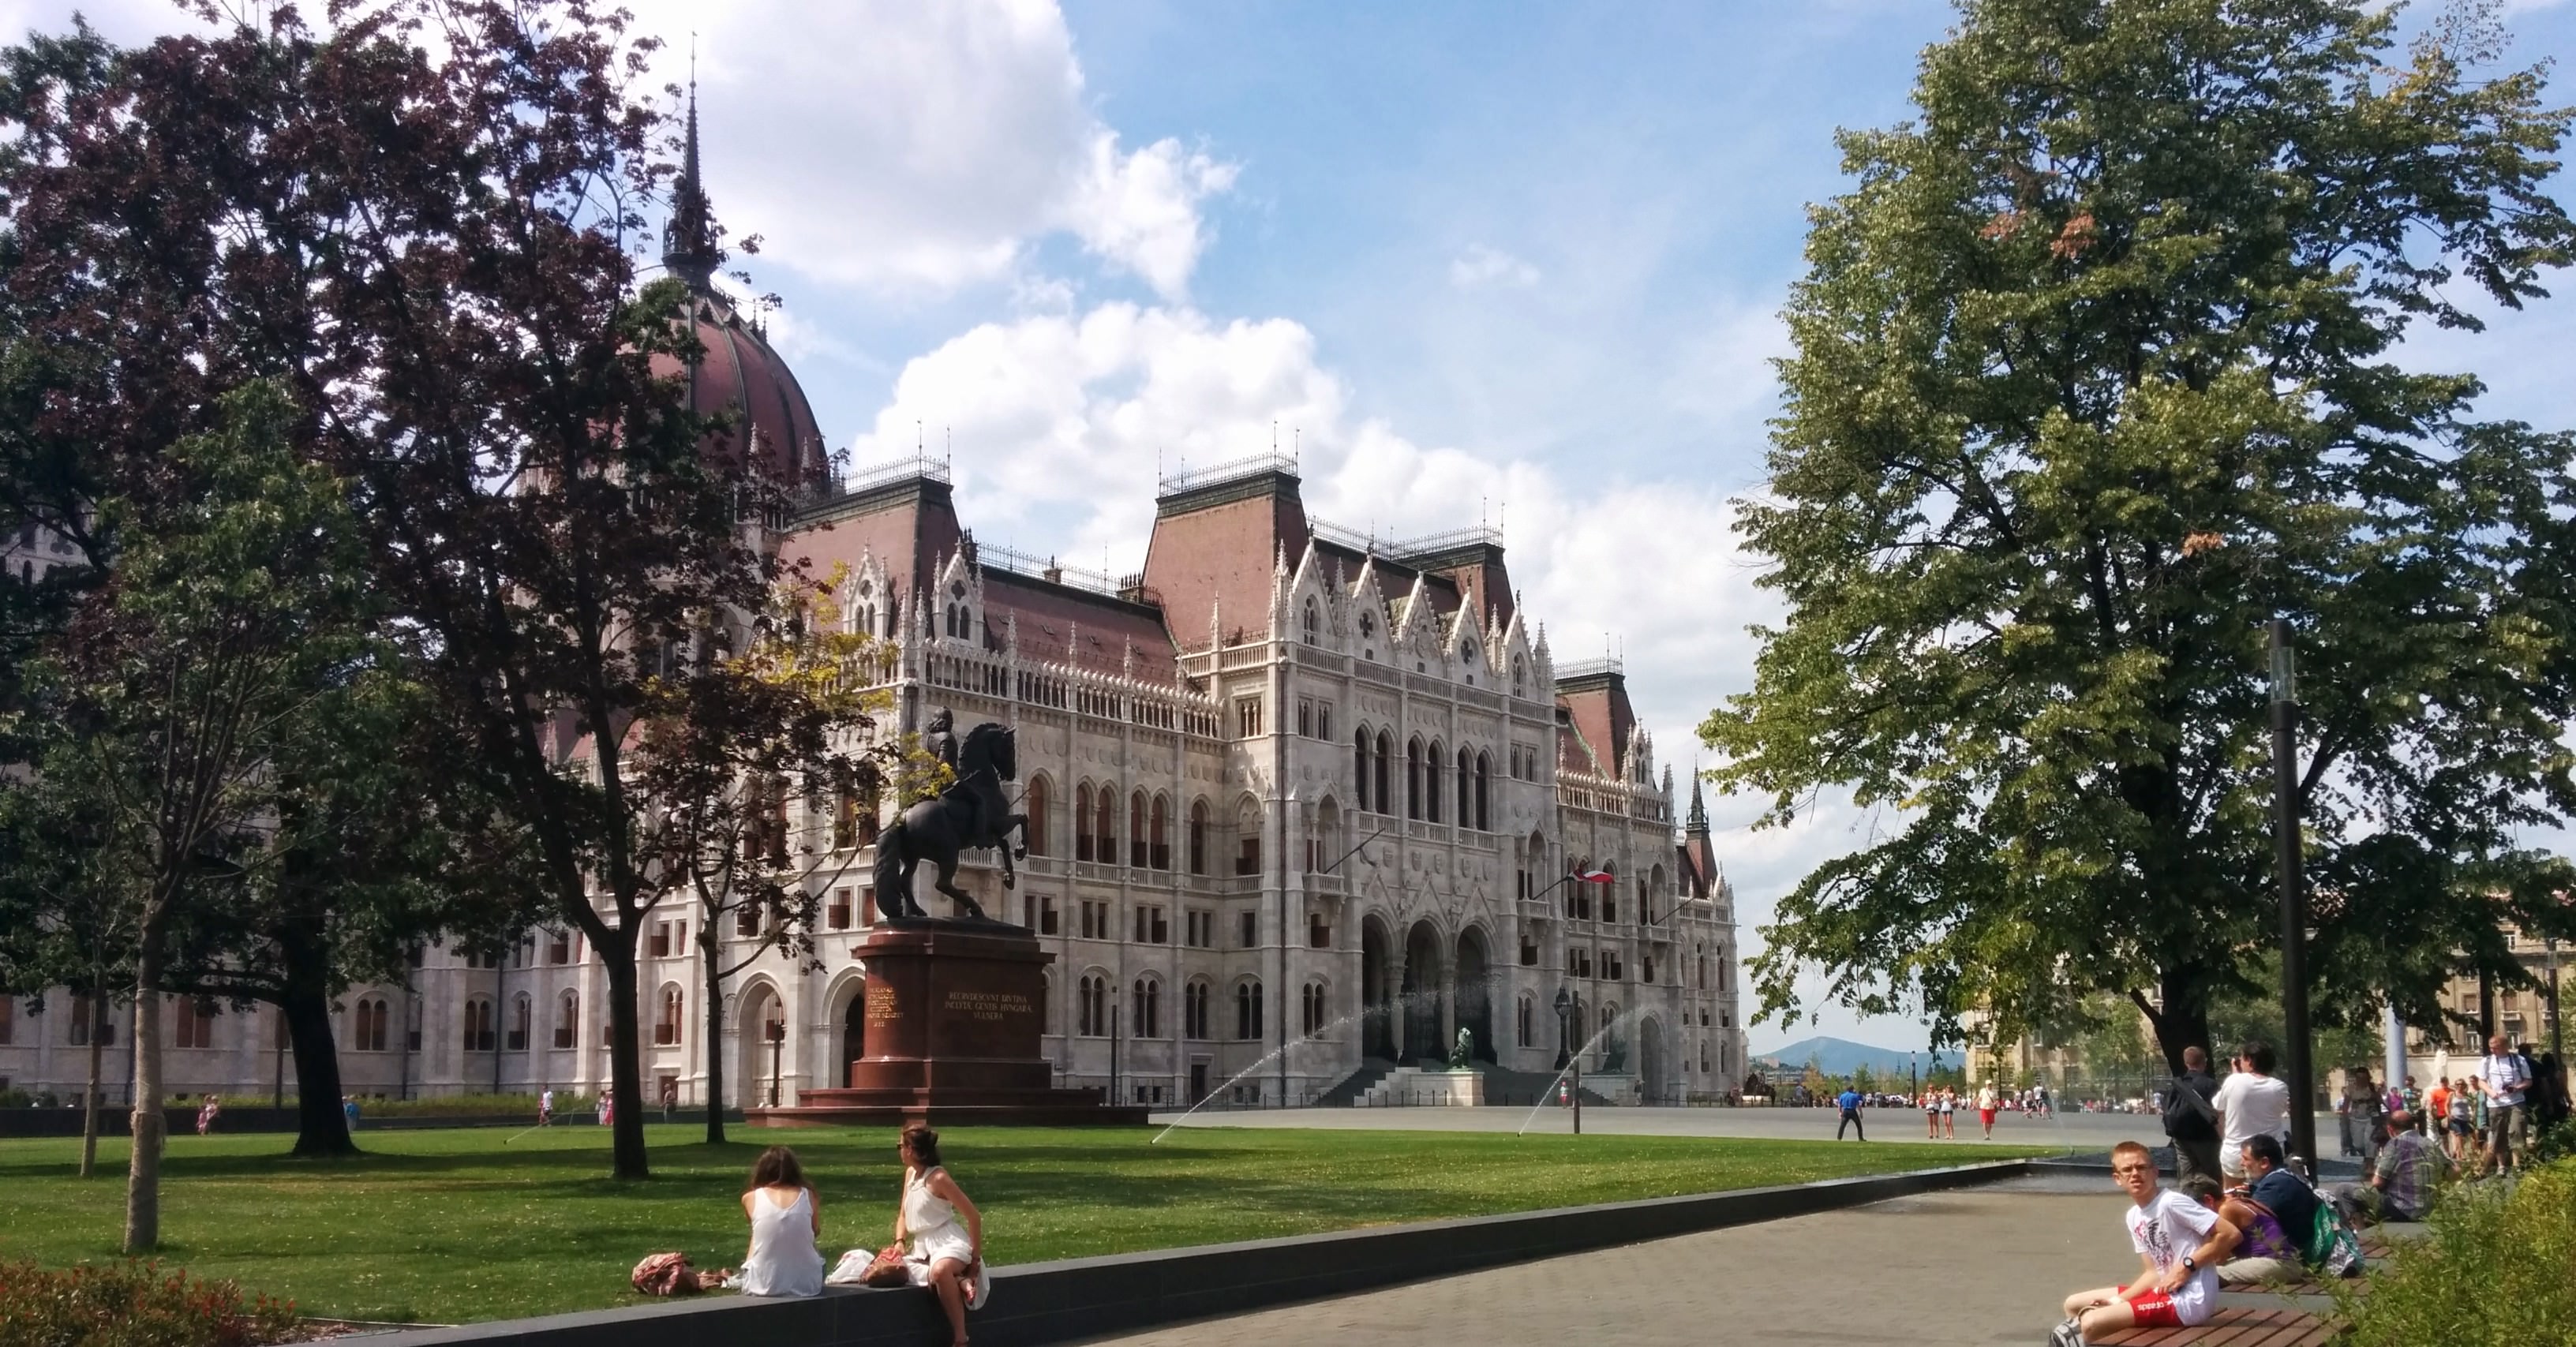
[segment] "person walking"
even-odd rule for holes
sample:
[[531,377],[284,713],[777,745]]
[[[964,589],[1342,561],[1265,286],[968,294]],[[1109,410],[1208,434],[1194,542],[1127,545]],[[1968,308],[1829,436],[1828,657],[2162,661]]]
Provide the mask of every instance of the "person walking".
[[1955,1139],[1955,1113],[1957,1104],[1956,1091],[1951,1087],[1944,1086],[1941,1095],[1940,1110],[1943,1133],[1943,1139]]
[[2208,1071],[2208,1056],[2205,1049],[2195,1044],[2183,1050],[2183,1071],[2174,1076],[2164,1095],[2161,1111],[2164,1131],[2174,1147],[2178,1180],[2202,1174],[2217,1182],[2223,1178],[2220,1151],[2219,1115],[2212,1101],[2220,1086]]
[[731,1284],[747,1296],[800,1297],[821,1295],[824,1284],[824,1260],[818,1245],[822,1220],[818,1195],[806,1179],[796,1154],[785,1146],[771,1146],[757,1158],[740,1203],[751,1227],[748,1251]]
[[897,1243],[911,1242],[907,1259],[915,1284],[933,1289],[952,1330],[952,1347],[966,1347],[965,1311],[981,1307],[989,1293],[989,1280],[981,1256],[982,1230],[980,1212],[942,1166],[936,1131],[916,1124],[905,1129],[898,1146],[907,1170],[894,1230]]
[[2384,1093],[2373,1081],[2367,1067],[2357,1067],[2347,1081],[2346,1100],[2353,1117],[2353,1126],[2362,1172],[2369,1173],[2381,1142],[2386,1110]]
[[2270,1074],[2274,1064],[2273,1049],[2262,1040],[2248,1040],[2240,1046],[2232,1071],[2209,1102],[2216,1111],[2221,1135],[2220,1164],[2231,1184],[2245,1178],[2241,1152],[2245,1142],[2258,1135],[2285,1137],[2288,1130],[2289,1093],[2287,1085]]
[[220,1096],[210,1093],[205,1096],[204,1101],[196,1117],[196,1131],[201,1137],[209,1135],[220,1115],[221,1109]]
[[2454,1091],[2447,1079],[2436,1079],[2431,1089],[2425,1092],[2425,1106],[2431,1119],[2431,1130],[2447,1153],[2456,1160],[2462,1155],[2469,1130],[2466,1092]]
[[537,1125],[541,1127],[550,1126],[554,1105],[554,1091],[549,1087],[541,1092],[539,1104],[539,1115]]
[[1860,1112],[1863,1096],[1847,1085],[1836,1098],[1841,1113],[1835,1140],[1841,1140],[1846,1127],[1853,1129],[1861,1142],[1867,1141]]
[[1922,1094],[1919,1101],[1926,1118],[1927,1132],[1927,1139],[1939,1139],[1939,1108],[1937,1091],[1926,1089]]
[[2487,1156],[2498,1173],[2518,1167],[2517,1148],[2528,1148],[2526,1098],[2534,1076],[2522,1057],[2510,1051],[2507,1038],[2501,1033],[2489,1036],[2486,1056],[2481,1060],[2482,1096],[2488,1107]]
[[1994,1084],[1990,1081],[1981,1087],[1977,1099],[1977,1106],[1983,1129],[1983,1140],[1992,1140],[1992,1129],[1997,1113],[1998,1093]]

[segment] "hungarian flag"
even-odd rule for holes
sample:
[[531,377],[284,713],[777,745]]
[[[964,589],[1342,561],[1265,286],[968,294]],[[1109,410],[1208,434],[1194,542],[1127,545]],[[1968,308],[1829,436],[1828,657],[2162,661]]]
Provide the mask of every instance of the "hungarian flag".
[[1609,884],[1615,882],[1615,874],[1600,870],[1578,870],[1573,877],[1576,881],[1595,884]]

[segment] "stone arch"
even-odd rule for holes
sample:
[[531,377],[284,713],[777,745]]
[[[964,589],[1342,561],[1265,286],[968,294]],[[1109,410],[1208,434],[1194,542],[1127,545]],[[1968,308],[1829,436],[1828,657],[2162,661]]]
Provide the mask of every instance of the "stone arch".
[[1028,854],[1035,856],[1047,856],[1052,854],[1051,844],[1050,813],[1054,790],[1051,778],[1043,771],[1032,774],[1023,797],[1022,809],[1027,819],[1025,838]]
[[771,1023],[784,1030],[788,1022],[786,998],[777,983],[766,975],[748,978],[737,993],[732,1020],[727,1029],[735,1043],[735,1061],[728,1091],[729,1101],[749,1108],[789,1104],[788,1068],[783,1047],[777,1052],[778,1098],[774,1100],[769,1095],[773,1054],[768,1035]]
[[[1363,811],[1371,809],[1371,757],[1374,744],[1373,731],[1363,722],[1356,728],[1353,747],[1355,792],[1355,807]],[[1379,812],[1384,812],[1383,801],[1379,801]]]
[[1442,1003],[1445,977],[1443,950],[1446,943],[1429,918],[1419,919],[1406,931],[1402,960],[1402,1059],[1417,1062],[1435,1062],[1445,1059],[1447,1045]]
[[1234,873],[1238,875],[1257,875],[1263,873],[1262,830],[1262,813],[1259,799],[1249,791],[1240,796],[1234,813],[1236,848]]
[[836,1050],[831,1059],[838,1063],[837,1074],[827,1083],[836,1087],[847,1087],[851,1081],[851,1066],[866,1055],[865,998],[867,980],[861,970],[852,967],[838,974],[826,987],[824,1004],[830,1008]]
[[1397,1027],[1401,1019],[1396,1002],[1396,989],[1399,984],[1394,943],[1388,926],[1379,914],[1371,913],[1361,919],[1361,987],[1362,1012],[1361,1053],[1391,1060],[1398,1056]]
[[1492,1002],[1495,990],[1489,938],[1481,923],[1461,930],[1456,941],[1451,984],[1455,1024],[1473,1035],[1472,1053],[1476,1060],[1496,1061]]
[[1444,775],[1447,770],[1445,750],[1441,742],[1436,737],[1429,742],[1424,759],[1424,807],[1422,817],[1429,822],[1440,822],[1443,818],[1443,795]]
[[1648,1104],[1673,1102],[1668,1045],[1664,1028],[1659,1018],[1648,1016],[1639,1021],[1635,1030],[1635,1061],[1641,1101]]
[[1190,874],[1203,875],[1210,872],[1210,810],[1205,797],[1199,797],[1192,800],[1189,808],[1187,828],[1188,869]]

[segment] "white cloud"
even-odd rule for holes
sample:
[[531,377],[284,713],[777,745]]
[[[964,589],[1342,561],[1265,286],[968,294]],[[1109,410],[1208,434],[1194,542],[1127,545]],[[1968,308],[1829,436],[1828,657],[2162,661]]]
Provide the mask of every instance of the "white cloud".
[[814,277],[894,294],[936,294],[1011,277],[1041,237],[1067,232],[1111,268],[1137,276],[1167,300],[1180,296],[1211,236],[1200,207],[1232,186],[1237,167],[1167,138],[1129,152],[1091,108],[1063,14],[1048,0],[912,5],[888,0],[817,6],[774,0],[711,7],[675,0],[639,0],[638,27],[670,39],[656,74],[685,80],[689,33],[696,32],[708,188],[721,217],[737,230],[764,236],[763,256]]
[[1494,286],[1525,288],[1535,285],[1541,275],[1533,265],[1505,251],[1481,243],[1472,246],[1449,264],[1449,278],[1454,287],[1465,290]]

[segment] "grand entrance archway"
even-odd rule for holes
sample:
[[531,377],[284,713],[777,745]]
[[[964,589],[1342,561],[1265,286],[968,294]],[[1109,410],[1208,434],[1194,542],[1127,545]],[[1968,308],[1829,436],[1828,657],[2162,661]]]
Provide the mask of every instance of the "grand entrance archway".
[[846,1087],[852,1078],[848,1067],[865,1056],[865,1032],[866,981],[862,980],[856,983],[843,1013],[840,1031],[840,1070],[836,1079],[830,1083],[835,1087]]
[[1472,1033],[1474,1059],[1490,1062],[1496,1061],[1492,1011],[1493,977],[1484,935],[1478,927],[1460,933],[1453,965],[1452,993],[1456,1023]]
[[1429,920],[1415,922],[1406,935],[1401,988],[1404,1061],[1421,1063],[1436,1062],[1447,1056],[1442,1013],[1441,941]]
[[748,1108],[793,1104],[784,1083],[783,1060],[779,1098],[770,1098],[773,1055],[770,1036],[773,1024],[783,1031],[785,1020],[784,1005],[773,983],[755,981],[740,994],[737,1011],[730,1029],[736,1050],[732,1078],[727,1084],[728,1101]]
[[1361,982],[1363,1020],[1360,1041],[1362,1054],[1388,1059],[1396,1057],[1393,969],[1391,941],[1385,924],[1373,914],[1362,920],[1362,949]]

